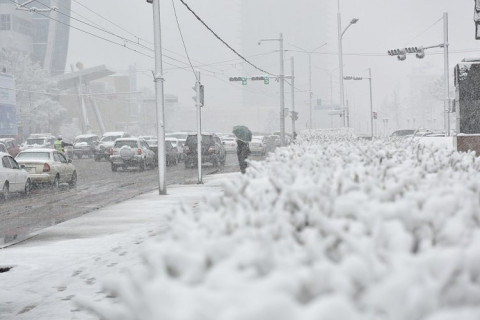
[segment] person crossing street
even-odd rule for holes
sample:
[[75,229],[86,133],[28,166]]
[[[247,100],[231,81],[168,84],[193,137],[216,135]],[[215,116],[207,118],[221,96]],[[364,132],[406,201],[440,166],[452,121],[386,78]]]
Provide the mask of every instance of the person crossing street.
[[67,143],[63,141],[63,137],[61,136],[62,135],[58,136],[56,141],[54,142],[54,146],[55,150],[59,151],[60,152],[64,153],[65,147],[68,146],[73,146],[73,144]]

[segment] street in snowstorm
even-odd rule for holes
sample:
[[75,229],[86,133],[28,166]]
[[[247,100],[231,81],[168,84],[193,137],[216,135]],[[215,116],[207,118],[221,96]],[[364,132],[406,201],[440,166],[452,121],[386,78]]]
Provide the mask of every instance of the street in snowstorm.
[[[1,204],[0,219],[0,245],[19,241],[42,229],[82,215],[100,208],[129,199],[138,195],[158,188],[158,168],[141,172],[134,168],[123,171],[112,172],[110,162],[104,160],[98,162],[86,158],[73,160],[78,173],[78,179],[76,188],[69,188],[67,184],[61,185],[60,189],[56,190],[46,186],[33,188],[31,196],[15,195],[7,202]],[[196,168],[185,168],[184,163],[180,163],[167,167],[167,175],[166,180],[168,185],[177,184],[193,184],[198,182],[198,172]],[[239,171],[238,162],[235,153],[228,153],[225,166],[214,167],[209,163],[203,164],[202,169],[204,175]],[[250,157],[255,160],[261,157]]]

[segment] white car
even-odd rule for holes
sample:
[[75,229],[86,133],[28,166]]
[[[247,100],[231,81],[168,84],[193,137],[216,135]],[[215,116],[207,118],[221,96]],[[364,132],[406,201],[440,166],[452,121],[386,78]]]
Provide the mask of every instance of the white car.
[[236,139],[231,137],[227,137],[229,138],[224,138],[222,139],[222,143],[224,147],[226,152],[235,152],[237,147]]
[[264,156],[266,153],[266,146],[260,138],[256,138],[254,137],[250,143],[249,141],[249,147],[252,154],[258,154],[262,156]]
[[76,169],[71,160],[67,160],[64,154],[54,149],[29,149],[20,152],[15,159],[20,164],[25,166],[25,168],[30,175],[31,180],[33,184],[47,184],[52,186],[58,188],[61,183],[68,183],[70,187],[76,186],[77,180],[77,176]]
[[29,195],[31,188],[31,182],[30,177],[28,172],[24,170],[22,166],[18,164],[12,156],[7,153],[1,152],[0,155],[1,160],[0,165],[0,177],[1,197],[5,202],[9,197],[10,193],[15,192],[20,192]]
[[177,156],[177,161],[178,163],[181,159],[182,160],[183,151],[183,147],[184,143],[179,140],[179,139],[171,137],[167,137],[166,136],[165,141],[170,141],[172,145],[174,151],[176,152]]
[[115,140],[110,156],[111,170],[115,172],[120,167],[125,170],[129,167],[138,167],[139,171],[143,171],[146,167],[155,168],[155,153],[147,143],[142,139],[134,137],[129,138],[122,138]]

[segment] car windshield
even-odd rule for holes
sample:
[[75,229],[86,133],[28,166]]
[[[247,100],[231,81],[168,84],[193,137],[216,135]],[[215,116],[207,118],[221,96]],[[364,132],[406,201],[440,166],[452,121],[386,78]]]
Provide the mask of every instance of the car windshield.
[[26,143],[29,145],[33,145],[35,144],[40,145],[44,144],[45,140],[44,138],[30,138],[26,140]]
[[48,152],[23,152],[19,154],[18,154],[16,158],[18,160],[49,160],[50,158],[50,153]]
[[103,138],[102,136],[101,142],[109,142],[114,141],[122,136],[104,136]]
[[122,140],[120,141],[116,141],[114,148],[120,148],[124,146],[127,146],[133,148],[137,148],[138,145],[136,140]]

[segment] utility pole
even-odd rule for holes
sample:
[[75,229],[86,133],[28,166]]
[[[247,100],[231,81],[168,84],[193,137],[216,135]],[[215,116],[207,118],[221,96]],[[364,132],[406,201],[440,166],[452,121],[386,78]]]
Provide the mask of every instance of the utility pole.
[[164,112],[164,81],[163,74],[162,53],[160,13],[160,0],[147,0],[147,2],[152,3],[153,7],[154,33],[155,63],[155,72],[154,77],[156,97],[157,132],[158,146],[158,169],[159,191],[160,195],[167,195],[166,184],[166,169],[165,146],[165,135]]
[[444,42],[443,46],[444,52],[444,88],[445,92],[444,101],[444,106],[445,136],[450,136],[450,108],[449,103],[450,105],[449,84],[449,45],[448,40],[449,42],[448,35],[448,13],[445,12],[443,15],[444,29]]
[[279,40],[280,38],[280,94],[280,131],[281,145],[285,147],[285,114],[284,87],[285,78],[284,69],[284,58],[283,37],[283,33],[280,33]]
[[344,121],[344,126],[347,127],[349,126],[348,119],[348,110],[345,109],[344,95],[343,70],[343,57],[342,38],[341,19],[340,6],[339,6],[337,14],[338,49],[339,55],[338,53],[339,63],[339,77],[340,99],[340,107],[342,111],[343,109]]
[[312,121],[313,116],[312,107],[312,95],[313,97],[312,90],[312,74],[311,55],[312,54],[310,51],[309,56],[309,127],[310,131],[313,127],[312,125],[313,119]]
[[292,138],[296,137],[295,136],[295,123],[296,119],[295,104],[295,83],[294,64],[294,57],[291,57],[291,106],[292,110],[291,114],[292,122]]
[[371,68],[369,68],[369,78],[370,104],[370,123],[371,137],[373,141],[374,133],[374,126],[373,128],[374,123],[373,104],[372,85],[372,77]]
[[197,111],[196,115],[197,127],[197,154],[198,158],[197,162],[198,170],[198,184],[203,184],[202,177],[202,147],[201,143],[202,139],[201,126],[201,110],[202,104],[201,91],[200,72],[195,70],[196,78],[195,88],[196,94],[196,107]]

